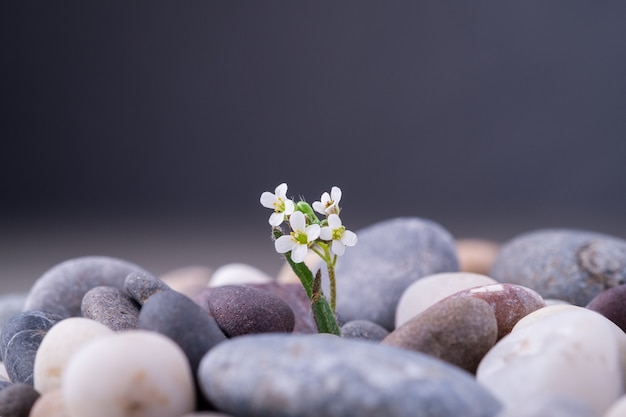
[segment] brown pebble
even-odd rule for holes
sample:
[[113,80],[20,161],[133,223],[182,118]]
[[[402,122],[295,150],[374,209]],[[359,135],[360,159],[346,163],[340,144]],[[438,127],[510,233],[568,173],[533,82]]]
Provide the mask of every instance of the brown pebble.
[[459,262],[459,270],[462,272],[470,272],[487,275],[497,255],[500,248],[499,244],[492,241],[481,239],[458,239],[456,242],[457,255]]

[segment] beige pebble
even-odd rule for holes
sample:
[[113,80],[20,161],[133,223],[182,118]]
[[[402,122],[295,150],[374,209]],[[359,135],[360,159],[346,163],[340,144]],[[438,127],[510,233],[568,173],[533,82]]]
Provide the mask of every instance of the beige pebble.
[[29,417],[70,417],[64,403],[62,391],[59,389],[45,393],[40,396],[33,406],[29,415]]
[[488,275],[491,267],[499,251],[500,247],[498,243],[492,241],[481,239],[456,239],[457,256],[459,261],[459,269],[463,272],[469,272]]
[[234,285],[254,283],[265,283],[273,281],[274,279],[259,269],[250,265],[239,263],[231,263],[221,266],[215,270],[211,279],[209,282],[209,287],[214,287],[226,285]]
[[[277,278],[277,281],[283,283],[300,283],[300,281],[296,274],[293,271],[290,265],[286,261],[279,271]],[[303,262],[312,270],[317,267],[324,266],[319,256],[310,250],[307,256]]]
[[626,395],[623,395],[609,407],[603,415],[603,417],[626,417]]
[[172,289],[190,297],[193,296],[203,289],[207,287],[211,279],[213,273],[213,269],[203,266],[190,266],[170,271],[160,276],[160,279],[166,283]]

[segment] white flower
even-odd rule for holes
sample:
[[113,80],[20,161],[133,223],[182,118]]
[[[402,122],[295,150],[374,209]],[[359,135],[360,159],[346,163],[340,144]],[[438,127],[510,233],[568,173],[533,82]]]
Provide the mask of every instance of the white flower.
[[288,235],[280,236],[275,242],[275,248],[278,253],[285,253],[291,251],[291,257],[294,263],[300,263],[304,261],[308,252],[308,246],[318,238],[320,234],[320,227],[317,223],[307,226],[305,216],[301,211],[295,211],[290,217],[289,221],[292,232]]
[[318,213],[326,215],[335,214],[339,214],[340,209],[338,204],[341,199],[342,193],[340,187],[333,186],[330,195],[328,192],[324,192],[321,197],[321,201],[317,201],[313,203],[313,207]]
[[357,235],[351,231],[345,229],[340,218],[337,214],[330,214],[328,217],[328,226],[322,227],[320,231],[320,239],[327,241],[332,241],[331,246],[331,251],[335,254],[339,256],[343,255],[346,246],[354,246],[357,242]]
[[294,212],[295,206],[294,202],[286,197],[286,193],[288,187],[286,183],[282,183],[275,188],[275,194],[267,191],[262,193],[260,198],[260,202],[263,206],[274,210],[269,219],[269,224],[272,226],[278,226],[285,220],[285,216],[289,216]]

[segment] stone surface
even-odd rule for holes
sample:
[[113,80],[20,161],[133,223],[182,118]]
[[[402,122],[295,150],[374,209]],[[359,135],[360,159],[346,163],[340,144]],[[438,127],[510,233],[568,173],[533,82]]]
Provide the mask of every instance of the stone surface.
[[63,396],[68,413],[72,416],[89,417],[164,417],[180,416],[195,410],[195,391],[192,373],[184,353],[171,339],[154,332],[135,330],[115,334],[111,336],[100,338],[85,346],[74,355],[63,374],[62,383]]
[[[358,244],[348,250],[338,259],[336,268],[337,286],[337,312],[344,322],[360,319],[374,322],[389,330],[393,329],[396,307],[401,295],[407,287],[420,278],[440,272],[457,272],[458,268],[455,243],[452,237],[443,227],[429,220],[414,218],[396,218],[376,223],[357,232]],[[327,278],[323,279],[324,293],[329,294]]]
[[81,304],[81,311],[83,316],[103,324],[115,331],[122,331],[136,329],[138,320],[140,305],[124,291],[118,289],[113,287],[101,286],[93,288],[86,293]]
[[528,314],[545,306],[545,304],[541,296],[531,289],[519,285],[509,284],[493,284],[464,290],[449,296],[449,298],[474,297],[479,298],[489,303],[493,310],[498,324],[498,340],[508,334],[517,322]]
[[554,315],[550,315],[514,330],[491,349],[480,363],[477,372],[477,381],[491,391],[508,408],[519,408],[541,396],[575,398],[589,406],[597,416],[601,414],[624,393],[622,365],[613,323],[597,313],[580,308],[576,310],[564,311]]
[[504,409],[497,417],[599,417],[590,406],[571,397],[542,395],[540,394],[531,401],[509,408]]
[[389,333],[389,331],[375,323],[364,320],[354,320],[344,324],[341,328],[341,337],[351,339],[358,339],[374,341],[378,342],[383,340]]
[[27,295],[26,293],[12,293],[0,295],[0,331],[9,319],[23,310],[23,308]]
[[429,356],[369,342],[346,339],[328,335],[292,335],[268,334],[243,336],[224,342],[209,352],[201,362],[199,376],[205,395],[223,412],[242,417],[321,416],[331,417],[352,416],[423,417],[427,416],[452,417],[495,416],[501,405],[467,373]]
[[606,289],[626,283],[626,241],[607,235],[585,231],[562,229],[549,229],[530,232],[519,236],[504,244],[490,271],[490,276],[499,281],[526,286],[536,291],[544,298],[559,299],[583,307],[594,297]]
[[71,417],[67,411],[61,390],[58,389],[47,393],[42,394],[32,407],[29,417]]
[[17,383],[11,385],[0,391],[0,416],[7,417],[28,417],[31,409],[40,395],[31,385],[22,383]]
[[475,273],[483,275],[488,275],[491,267],[497,256],[500,246],[497,242],[484,239],[469,238],[465,239],[456,239],[457,256],[459,261],[459,267],[460,271],[465,272]]
[[209,287],[216,287],[226,285],[238,285],[252,283],[265,283],[273,281],[274,279],[259,269],[250,265],[239,263],[232,263],[221,266],[215,270],[209,283]]
[[54,325],[47,333],[41,342],[36,354],[33,368],[34,384],[35,389],[42,394],[59,389],[61,385],[62,374],[72,356],[81,348],[88,343],[99,338],[113,334],[113,330],[105,325],[90,319],[81,317],[71,317],[63,320]]
[[13,316],[5,325],[0,335],[0,342],[3,354],[3,360],[8,376],[12,382],[20,383],[33,384],[33,370],[35,358],[38,349],[43,338],[53,325],[62,320],[62,317],[52,313],[37,311],[27,311]]
[[410,319],[446,297],[466,289],[491,284],[497,283],[497,281],[484,275],[464,272],[452,272],[448,273],[440,273],[427,276],[420,279],[408,286],[402,294],[396,308],[395,317],[395,326],[398,327]]
[[160,279],[146,272],[132,272],[125,277],[124,284],[124,288],[138,304],[143,305],[149,297],[158,292],[165,291],[170,291],[171,289],[167,284]]
[[485,301],[478,298],[468,297],[446,298],[432,306],[394,330],[381,342],[384,344],[425,353],[455,365],[471,373],[475,372],[480,361],[496,342],[498,330],[497,321],[492,307]]
[[586,308],[598,312],[609,319],[626,332],[626,284],[622,284],[608,289],[598,294],[587,304]]
[[208,304],[212,315],[222,330],[228,338],[253,333],[284,332],[293,332],[295,321],[294,312],[283,299],[267,291],[262,290],[247,286],[227,285],[215,288],[208,296]]
[[207,287],[213,273],[211,268],[204,266],[190,266],[173,270],[161,275],[160,279],[172,289],[189,297],[193,297],[197,293]]
[[604,417],[622,417],[626,416],[626,395],[622,395],[617,401],[612,404],[603,416]]
[[46,311],[57,314],[64,318],[81,315],[81,305],[84,295],[92,288],[98,286],[110,286],[123,289],[125,280],[129,273],[136,271],[145,271],[140,267],[127,261],[115,258],[99,256],[90,256],[67,260],[53,267],[43,274],[35,283],[29,293],[23,310],[37,310]]

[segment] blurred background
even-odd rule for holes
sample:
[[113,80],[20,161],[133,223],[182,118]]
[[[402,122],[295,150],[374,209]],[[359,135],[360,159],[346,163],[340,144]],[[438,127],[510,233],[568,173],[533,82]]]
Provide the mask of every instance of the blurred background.
[[268,211],[259,205],[259,194],[287,181],[290,196],[316,200],[334,184],[343,188],[343,222],[352,231],[394,216],[418,216],[438,222],[457,238],[474,237],[504,241],[522,232],[545,227],[568,227],[593,230],[625,238],[626,172],[626,2],[557,1],[553,2],[443,1],[382,2],[369,0],[336,2],[144,2],[5,2],[0,8],[1,59],[0,132],[0,293],[27,290],[44,271],[65,259],[86,255],[108,255],[128,259],[157,274],[193,264],[215,268],[230,262],[245,262],[275,275],[282,263],[269,238]]

